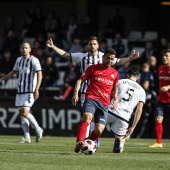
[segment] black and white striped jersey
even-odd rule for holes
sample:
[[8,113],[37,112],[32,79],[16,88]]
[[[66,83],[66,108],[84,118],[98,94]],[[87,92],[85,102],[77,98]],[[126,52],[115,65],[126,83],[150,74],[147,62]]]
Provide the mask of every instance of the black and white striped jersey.
[[17,59],[14,66],[13,70],[17,72],[18,72],[18,86],[17,93],[20,94],[29,93],[33,93],[35,89],[37,82],[37,72],[42,70],[41,67],[39,60],[35,57],[31,55],[28,59],[27,57],[27,59],[22,56],[17,58]]
[[[88,52],[84,53],[71,53],[71,61],[74,61],[78,63],[79,65],[81,74],[83,75],[84,71],[91,65],[98,64],[102,63],[102,56],[105,54],[99,51],[98,54],[99,55],[94,56],[90,56]],[[86,81],[82,83],[81,89],[81,93],[85,93],[86,90],[89,84],[89,80],[86,80]],[[114,60],[113,67],[117,62],[117,58],[115,58]]]

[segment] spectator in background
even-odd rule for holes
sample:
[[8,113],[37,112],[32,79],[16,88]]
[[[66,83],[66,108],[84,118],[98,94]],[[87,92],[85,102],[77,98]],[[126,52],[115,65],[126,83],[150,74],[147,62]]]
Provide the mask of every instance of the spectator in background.
[[13,30],[15,33],[17,31],[15,19],[15,16],[11,14],[7,16],[4,27],[3,32],[4,35],[8,34],[9,29],[10,30]]
[[44,15],[42,6],[37,6],[33,11],[33,12],[28,13],[28,16],[30,20],[29,23],[29,29],[27,31],[25,36],[28,37],[35,37],[40,33],[45,33],[45,29],[44,25],[45,21],[45,17]]
[[153,43],[152,41],[147,41],[145,44],[145,50],[141,55],[140,60],[140,64],[147,63],[149,63],[149,57],[152,55],[157,56],[157,52],[154,48]]
[[54,86],[54,83],[58,80],[59,76],[59,71],[57,67],[56,68],[55,64],[53,60],[53,57],[49,55],[50,56],[47,56],[43,65],[42,64],[43,76],[43,86],[46,87],[50,87]]
[[127,41],[122,39],[122,34],[118,32],[115,34],[114,42],[113,40],[112,48],[116,50],[117,56],[117,58],[122,58],[128,56],[129,52],[128,46],[128,42]]
[[104,53],[107,48],[108,48],[106,39],[102,39],[99,43],[99,51],[103,52]]
[[70,53],[73,53],[79,51],[79,52],[83,52],[83,48],[81,40],[78,36],[76,36],[73,38],[73,42],[69,50]]
[[61,89],[60,93],[61,92],[60,96],[54,96],[54,99],[58,100],[62,100],[71,99],[71,98],[73,95],[73,90],[77,80],[80,78],[80,74],[79,67],[77,63],[73,61],[74,62],[70,62],[68,69],[67,67],[66,73],[64,79],[64,84],[61,88]]
[[147,130],[147,124],[149,120],[150,117],[153,117],[155,105],[156,105],[157,97],[157,92],[150,88],[150,83],[148,79],[147,78],[142,81],[141,85],[145,91],[146,95],[146,100],[145,104],[143,108],[143,112],[141,116],[141,118],[138,124],[139,130],[137,135],[136,136],[137,138],[141,138],[145,130],[146,128]]
[[157,93],[158,95],[158,90],[157,92],[158,88],[158,71],[157,58],[156,57],[152,55],[152,57],[151,55],[149,59],[150,67],[150,71],[152,72],[154,79],[154,87],[152,87],[154,91],[155,90]]
[[57,16],[55,12],[56,11],[51,10],[50,9],[47,13],[44,23],[45,30],[47,33],[47,34],[52,30],[56,32],[62,31],[59,29],[61,29],[61,25],[60,20]]
[[80,36],[81,40],[83,43],[87,43],[88,42],[88,38],[92,35],[96,35],[97,33],[94,25],[92,21],[91,22],[91,17],[87,15],[84,17],[83,23],[79,25],[81,26],[80,27],[78,35]]
[[117,7],[113,7],[115,8],[112,8],[111,12],[108,18],[105,29],[105,33],[104,37],[108,38],[112,38],[114,37],[116,32],[120,32],[122,35],[123,37],[124,35],[125,25],[125,21],[122,15],[120,15],[120,12],[118,8]]
[[118,68],[119,75],[119,79],[122,79],[127,77],[126,74],[127,76],[127,72],[130,67],[130,62],[125,63],[123,66],[122,66]]
[[38,49],[42,48],[41,47],[41,45],[39,41],[37,40],[36,39],[33,43],[32,52],[31,51],[32,55],[37,56],[38,54],[37,53]]
[[41,33],[36,34],[35,39],[35,41],[39,41],[41,48],[46,49],[46,40],[47,36],[46,38],[46,32],[45,34],[40,32]]
[[12,70],[15,62],[12,55],[11,51],[7,50],[5,51],[4,52],[4,53],[2,57],[2,60],[0,62],[0,77],[4,76],[5,75]]
[[[158,44],[158,55],[160,56],[161,53],[163,49],[167,49],[168,47],[168,42],[169,42],[167,38],[164,36],[162,36],[159,41]],[[158,62],[158,65],[161,65],[162,63],[162,58],[160,57],[157,58]]]
[[14,31],[15,30],[10,29],[12,30],[8,30],[3,44],[2,46],[3,52],[8,50],[11,51],[12,54],[14,58],[14,61],[20,53],[19,48],[20,44],[20,40],[19,39],[16,35]]
[[39,59],[41,66],[44,65],[47,55],[45,50],[41,47],[37,49],[36,52],[36,53],[35,57]]
[[151,71],[150,70],[150,65],[148,63],[144,63],[142,66],[139,78],[139,84],[140,84],[145,80],[143,79],[148,79],[150,83],[150,85],[153,89],[154,85],[154,77]]
[[74,37],[78,35],[78,27],[79,29],[78,25],[79,26],[77,22],[77,15],[73,14],[71,16],[70,14],[69,20],[66,24],[63,29],[64,30],[65,38],[66,41],[65,44],[66,47],[65,47],[68,51],[70,46],[72,43],[72,39],[73,41]]

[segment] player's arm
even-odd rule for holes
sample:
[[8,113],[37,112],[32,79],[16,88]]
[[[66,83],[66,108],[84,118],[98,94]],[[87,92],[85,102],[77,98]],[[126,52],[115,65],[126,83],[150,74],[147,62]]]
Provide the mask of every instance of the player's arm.
[[82,81],[81,79],[78,79],[75,85],[74,92],[72,99],[72,104],[75,106],[77,103],[79,99],[79,97],[78,96],[81,85]]
[[0,78],[0,82],[3,80],[5,80],[16,76],[17,74],[17,72],[13,70],[4,76]]
[[137,52],[134,50],[131,56],[127,57],[126,57],[119,59],[118,60],[116,64],[116,66],[124,65],[125,63],[130,62],[133,60],[140,58],[139,57],[139,52]]
[[115,84],[114,85],[112,89],[111,95],[114,100],[113,101],[113,107],[110,108],[113,110],[117,108],[118,100],[117,98],[118,94],[118,84],[117,83]]
[[141,116],[143,108],[144,103],[143,102],[139,102],[137,105],[136,112],[135,110],[135,115],[132,126],[128,129],[128,131],[126,135],[126,138],[132,134]]
[[37,74],[37,82],[34,93],[34,98],[36,101],[39,97],[39,91],[42,80],[43,76],[42,75],[42,71],[38,71]]
[[159,91],[166,92],[170,90],[170,85],[166,85],[168,86],[163,86],[159,89],[161,90]]
[[53,44],[53,40],[50,38],[49,38],[46,43],[47,46],[55,51],[59,56],[68,60],[72,59],[71,58],[70,53],[68,53],[65,51],[57,47]]

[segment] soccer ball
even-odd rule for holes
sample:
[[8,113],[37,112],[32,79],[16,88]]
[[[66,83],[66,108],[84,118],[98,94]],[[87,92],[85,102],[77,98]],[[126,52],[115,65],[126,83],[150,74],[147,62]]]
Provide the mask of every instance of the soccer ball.
[[95,142],[89,139],[86,139],[84,142],[83,148],[81,149],[83,154],[88,155],[93,155],[91,154],[95,153],[96,149],[96,145]]

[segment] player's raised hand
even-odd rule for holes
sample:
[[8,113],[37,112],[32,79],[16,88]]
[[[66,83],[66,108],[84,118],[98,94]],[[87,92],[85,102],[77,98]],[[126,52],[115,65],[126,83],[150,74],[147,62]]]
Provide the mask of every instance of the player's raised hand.
[[133,52],[131,56],[132,60],[134,60],[138,58],[139,58],[139,51],[137,51],[133,50]]
[[53,40],[50,38],[49,38],[46,43],[46,44],[49,48],[53,48],[54,44],[53,46]]

